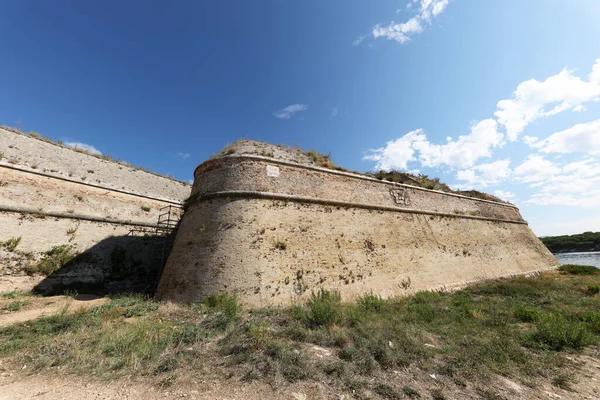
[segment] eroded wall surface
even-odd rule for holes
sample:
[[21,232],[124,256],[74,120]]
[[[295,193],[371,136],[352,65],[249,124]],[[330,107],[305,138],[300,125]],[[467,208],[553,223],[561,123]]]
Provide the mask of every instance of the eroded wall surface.
[[[152,253],[157,238],[155,228],[160,208],[171,205],[179,213],[181,203],[190,194],[190,185],[39,140],[28,136],[0,129],[0,244],[21,238],[16,248],[0,245],[0,292],[36,289],[42,293],[76,290],[80,292],[100,292],[126,290],[140,290],[157,280],[157,269]],[[34,268],[52,251],[66,245],[73,257],[68,264],[47,276]]]
[[[304,301],[311,293],[321,288],[340,291],[343,299],[349,300],[367,293],[389,297],[426,289],[447,289],[477,280],[516,274],[527,274],[556,267],[559,263],[531,231],[515,206],[411,187],[297,163],[256,154],[223,154],[197,167],[191,196],[157,292],[157,298],[179,301],[197,301],[208,295],[224,291],[236,292],[247,305],[254,307],[291,304]],[[272,154],[270,149],[261,153]]]

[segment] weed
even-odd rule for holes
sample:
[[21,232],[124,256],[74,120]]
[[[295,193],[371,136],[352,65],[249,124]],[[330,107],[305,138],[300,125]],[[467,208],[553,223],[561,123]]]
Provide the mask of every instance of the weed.
[[551,314],[539,320],[536,324],[536,330],[532,335],[532,339],[534,343],[551,349],[556,351],[560,351],[567,348],[576,349],[580,349],[589,345],[595,341],[586,324],[574,320],[570,320],[560,314]]
[[33,169],[37,169],[38,167],[38,165],[36,164],[32,164],[30,167]]
[[539,320],[541,314],[538,308],[534,307],[527,307],[519,306],[515,308],[514,313],[515,318],[522,322],[535,322]]
[[21,237],[13,237],[4,242],[0,242],[0,247],[4,247],[6,251],[13,252],[21,242]]
[[84,201],[84,198],[82,196],[78,195],[74,195],[74,198],[79,201],[82,202]]
[[13,312],[19,311],[22,307],[28,303],[27,301],[14,301],[2,307],[3,312],[4,311]]
[[365,295],[359,298],[357,302],[360,307],[366,311],[377,312],[381,311],[386,303],[381,297],[372,294],[368,294],[370,295]]
[[574,376],[572,373],[568,372],[559,372],[552,380],[552,384],[555,386],[565,390],[572,390],[571,385],[572,384],[574,380]]
[[229,320],[233,320],[238,319],[242,311],[242,307],[235,295],[225,292],[217,294],[208,296],[204,299],[202,303],[210,309],[221,313],[226,316]]
[[50,250],[44,253],[41,260],[37,263],[25,267],[25,271],[28,275],[32,275],[36,273],[40,273],[43,275],[48,276],[60,268],[70,263],[75,258],[76,254],[72,251],[72,247],[68,245],[59,245],[54,247]]
[[286,242],[281,241],[277,241],[275,244],[275,249],[282,250],[286,250],[287,246]]
[[378,383],[373,387],[373,391],[385,399],[394,400],[398,400],[402,398],[402,397],[396,390],[396,389],[391,386],[384,383]]
[[315,326],[330,326],[340,321],[341,317],[341,297],[339,293],[340,292],[321,289],[316,293],[313,292],[307,304],[309,311],[308,316],[309,322]]
[[93,174],[94,174],[95,171],[93,170],[87,170],[88,173]]
[[559,267],[559,271],[564,274],[577,275],[594,275],[600,273],[600,269],[593,266],[567,264]]
[[406,290],[410,288],[412,283],[410,277],[406,278],[408,279],[402,279],[400,284],[399,285],[402,289]]
[[600,293],[600,284],[590,284],[592,285],[588,285],[587,289],[590,294],[596,294]]
[[145,212],[150,212],[151,210],[151,208],[146,206],[141,206],[141,210]]
[[402,390],[403,394],[408,397],[412,399],[421,397],[418,391],[408,386],[404,386]]
[[78,229],[79,228],[79,224],[69,228],[68,229],[66,232],[67,235],[74,235]]

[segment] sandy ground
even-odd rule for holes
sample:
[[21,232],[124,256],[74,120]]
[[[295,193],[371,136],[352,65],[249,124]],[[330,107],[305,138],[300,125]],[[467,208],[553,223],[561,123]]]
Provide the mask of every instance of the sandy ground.
[[66,296],[42,297],[27,297],[11,299],[4,299],[0,300],[0,309],[16,301],[25,302],[20,311],[13,312],[0,311],[0,327],[20,322],[23,322],[45,316],[49,316],[63,311],[72,312],[104,304],[111,301],[110,299],[93,296],[80,295],[75,298]]

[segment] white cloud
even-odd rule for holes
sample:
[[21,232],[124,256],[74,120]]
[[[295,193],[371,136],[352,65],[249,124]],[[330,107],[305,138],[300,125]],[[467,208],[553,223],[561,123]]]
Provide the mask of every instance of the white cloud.
[[334,118],[335,117],[339,114],[339,108],[335,107],[337,108],[333,108],[331,114]]
[[459,136],[456,141],[449,137],[446,144],[431,144],[422,129],[415,130],[395,140],[388,142],[385,147],[374,150],[363,159],[377,161],[375,169],[389,170],[394,169],[407,169],[407,163],[418,160],[423,167],[438,167],[444,165],[454,168],[468,168],[474,165],[479,159],[491,156],[491,148],[502,145],[503,135],[497,131],[497,122],[491,118],[474,124],[471,128],[471,132],[467,135]]
[[533,230],[537,235],[544,236],[549,236],[577,234],[587,231],[597,231],[600,224],[600,217],[596,217],[595,215],[600,215],[600,208],[593,210],[588,210],[589,216],[584,218],[572,219],[568,219],[561,221],[555,219],[545,218],[541,224],[536,223],[532,221],[530,224]]
[[[395,41],[402,44],[410,41],[412,36],[422,33],[426,25],[431,25],[433,18],[438,16],[444,11],[450,0],[420,0],[420,5],[417,14],[405,22],[398,23],[393,21],[386,25],[375,25],[372,29],[371,34],[375,39],[380,38],[384,38]],[[360,44],[366,37],[366,35],[360,37],[354,41],[354,45]],[[408,3],[407,9],[411,8],[411,3]]]
[[365,160],[377,161],[375,168],[377,170],[385,170],[387,171],[393,169],[406,170],[408,162],[415,161],[415,150],[413,146],[416,141],[427,141],[426,137],[421,128],[408,133],[401,137],[392,141],[387,142],[386,146],[375,150],[371,150],[371,154],[364,157]]
[[[580,161],[572,162],[561,167],[544,159],[538,155],[531,155],[525,162],[528,166],[524,167],[531,175],[523,177],[523,182],[534,182],[529,188],[536,188],[537,192],[531,196],[527,203],[539,205],[552,205],[586,207],[597,207],[600,203],[600,162],[592,158]],[[522,175],[526,173],[522,171],[518,172]]]
[[586,82],[579,77],[573,75],[573,71],[565,69],[541,82],[533,79],[520,83],[513,94],[513,98],[502,100],[497,103],[498,110],[494,113],[499,123],[505,126],[509,140],[515,141],[526,126],[540,118],[550,116],[569,109],[580,111],[583,103],[600,100],[600,59],[597,59]]
[[276,117],[274,118],[283,119],[289,119],[295,115],[296,113],[305,111],[308,109],[308,105],[302,104],[293,104],[286,107],[281,110],[274,113],[272,114]]
[[522,182],[535,182],[544,181],[549,179],[560,173],[561,170],[558,166],[539,155],[532,154],[527,157],[524,162],[515,168],[513,172],[515,176],[519,177]]
[[582,112],[587,110],[588,109],[584,106],[580,104],[580,105],[575,106],[572,111],[575,112]]
[[181,153],[177,153],[177,156],[182,159],[185,160],[191,157],[191,154],[187,153],[185,153],[179,152]]
[[578,124],[565,130],[552,134],[547,138],[532,145],[544,153],[577,153],[600,154],[600,119],[586,123]]
[[458,171],[456,175],[457,179],[464,181],[472,185],[483,187],[490,185],[499,183],[509,178],[511,174],[510,163],[510,158],[489,163],[477,165],[469,169]]
[[71,142],[67,141],[62,144],[67,147],[80,149],[94,155],[100,155],[102,154],[98,149],[91,145],[83,143],[77,142]]

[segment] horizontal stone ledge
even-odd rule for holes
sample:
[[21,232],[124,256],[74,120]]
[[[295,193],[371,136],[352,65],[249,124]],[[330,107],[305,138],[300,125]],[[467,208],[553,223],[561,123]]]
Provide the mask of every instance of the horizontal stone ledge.
[[347,172],[323,167],[308,165],[286,161],[259,155],[252,155],[247,154],[243,155],[228,155],[212,158],[204,162],[197,167],[194,172],[194,178],[197,178],[196,174],[199,168],[208,163],[223,160],[236,159],[242,159],[262,161],[309,170],[327,173],[327,174],[338,175],[375,182],[391,186],[402,187],[449,196],[480,202],[488,203],[509,208],[515,209],[519,211],[518,207],[512,204],[488,200],[452,193],[405,184],[383,180],[381,180],[354,172]]
[[172,204],[170,205],[182,206],[182,203],[177,201],[140,194],[138,193],[106,186],[94,184],[89,182],[80,181],[57,175],[45,173],[41,171],[19,167],[2,163],[0,163],[0,167],[45,177],[52,179],[56,179],[60,180],[85,186],[87,186],[115,192],[133,196],[147,199]]
[[511,220],[488,217],[461,214],[447,213],[407,208],[383,206],[370,204],[346,202],[309,197],[256,191],[222,191],[220,192],[215,192],[194,196],[190,200],[186,207],[188,209],[199,202],[219,198],[244,198],[259,199],[278,200],[334,206],[353,208],[406,213],[428,215],[444,217],[469,219],[528,225],[525,220]]
[[123,225],[143,227],[155,228],[157,224],[139,221],[129,221],[109,218],[99,217],[75,213],[68,213],[48,211],[41,211],[38,209],[31,207],[20,207],[0,205],[0,212],[7,212],[27,214],[42,216],[47,217],[72,219],[115,224],[119,225]]

